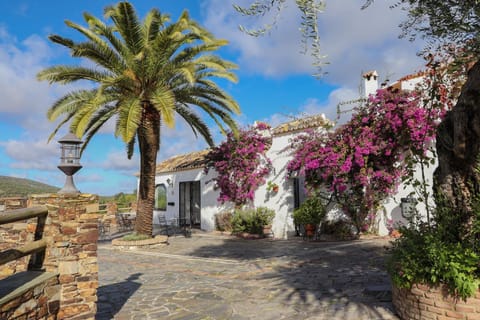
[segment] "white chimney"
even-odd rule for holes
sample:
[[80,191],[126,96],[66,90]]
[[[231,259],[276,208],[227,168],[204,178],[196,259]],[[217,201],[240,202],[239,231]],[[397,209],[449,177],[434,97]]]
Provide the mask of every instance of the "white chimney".
[[367,97],[372,94],[375,94],[378,88],[378,75],[375,69],[372,71],[365,72],[362,76],[361,92],[362,96],[363,97]]

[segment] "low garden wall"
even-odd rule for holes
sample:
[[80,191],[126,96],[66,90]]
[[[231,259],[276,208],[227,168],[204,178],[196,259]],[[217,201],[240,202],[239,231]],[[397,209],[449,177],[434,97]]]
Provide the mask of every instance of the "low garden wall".
[[416,284],[410,289],[397,288],[393,285],[392,292],[392,301],[397,313],[402,320],[411,320],[409,319],[421,320],[425,319],[432,320],[460,319],[467,320],[480,320],[480,292],[477,292],[475,296],[464,301],[460,299],[456,299],[450,295],[445,287],[441,286],[434,288],[424,285]]
[[26,271],[21,273],[17,273],[6,281],[1,282],[4,287],[0,288],[0,293],[3,291],[10,291],[11,288],[5,288],[5,284],[16,285],[16,289],[11,291],[8,295],[0,297],[0,319],[57,319],[57,315],[60,307],[60,288],[58,275],[53,273],[43,272]]
[[[46,245],[45,256],[41,270],[27,270],[28,257],[19,259],[0,266],[0,319],[95,319],[96,310],[98,279],[97,246],[98,234],[98,196],[89,194],[69,195],[48,194],[31,196],[28,201],[28,208],[43,205],[49,209],[43,235]],[[2,225],[0,229],[0,250],[6,250],[14,248],[18,245],[32,240],[36,227],[36,223],[30,219],[25,221]]]
[[58,319],[68,319],[72,318],[93,319],[96,313],[97,292],[98,284],[98,274],[97,251],[99,207],[98,202],[98,196],[89,194],[71,195],[61,195],[54,194],[46,196],[40,195],[29,197],[28,206],[47,205],[49,212],[44,237],[48,243],[44,265],[46,272],[58,272],[61,289],[60,298],[60,305],[58,315]]

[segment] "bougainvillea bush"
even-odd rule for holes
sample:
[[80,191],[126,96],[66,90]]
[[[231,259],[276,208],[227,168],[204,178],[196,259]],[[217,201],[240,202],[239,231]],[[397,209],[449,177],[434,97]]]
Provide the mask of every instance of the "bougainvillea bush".
[[305,175],[308,188],[317,188],[323,185],[334,195],[338,204],[360,233],[369,213],[376,211],[382,200],[396,192],[403,176],[413,174],[414,157],[429,157],[427,151],[432,144],[440,114],[432,114],[433,111],[422,108],[421,101],[416,93],[381,88],[375,95],[371,95],[365,105],[356,108],[349,122],[330,133],[312,132],[298,137],[292,140],[293,158],[289,163],[287,169],[290,175],[296,174]]
[[265,155],[271,145],[271,137],[262,134],[263,127],[261,128],[251,128],[240,130],[238,134],[229,133],[226,140],[218,146],[213,148],[207,156],[208,163],[206,171],[213,167],[218,174],[214,179],[216,187],[220,189],[220,194],[218,199],[221,203],[232,202],[236,207],[240,207],[253,200],[255,192],[259,186],[265,183],[265,177],[270,173],[271,167],[271,160]]

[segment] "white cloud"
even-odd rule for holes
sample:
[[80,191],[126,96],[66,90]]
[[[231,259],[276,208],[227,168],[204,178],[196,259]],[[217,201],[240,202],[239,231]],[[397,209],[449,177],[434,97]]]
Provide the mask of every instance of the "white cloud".
[[[267,119],[264,120],[273,127],[285,122],[290,121],[296,118],[310,115],[325,114],[326,118],[334,122],[338,121],[337,107],[340,103],[358,99],[359,95],[358,90],[353,89],[351,88],[344,87],[331,91],[327,101],[322,103],[316,98],[307,98],[302,105],[298,106],[296,114],[283,114],[277,113],[273,114]],[[348,120],[348,114],[342,114],[338,123],[342,123]],[[347,105],[341,108],[341,112],[348,109],[350,105]]]
[[12,160],[10,167],[16,169],[28,169],[51,170],[56,170],[56,166],[59,160],[59,150],[58,146],[52,143],[48,144],[44,141],[39,140],[35,141],[25,141],[9,140],[4,142],[0,142],[0,146],[4,148],[4,151]]
[[42,136],[46,140],[55,127],[55,123],[49,122],[45,114],[55,100],[67,92],[86,84],[64,85],[50,85],[44,81],[40,82],[36,78],[37,73],[48,65],[51,65],[51,61],[61,52],[53,49],[46,40],[34,34],[21,41],[10,35],[6,29],[0,29],[0,95],[1,99],[0,106],[0,112],[2,116],[2,122],[15,123],[23,129],[23,138],[34,140]]
[[139,158],[136,154],[129,160],[125,151],[125,150],[111,152],[107,155],[106,160],[99,167],[110,170],[116,170],[124,172],[133,172],[138,171],[139,165]]
[[51,98],[49,94],[48,85],[44,83],[41,83],[36,80],[36,73],[41,69],[44,62],[51,54],[50,50],[45,41],[34,35],[19,43],[4,31],[0,36],[2,42],[0,45],[0,95],[2,99],[0,106],[0,112],[15,115],[40,112],[45,104],[46,106]]
[[[282,76],[287,74],[310,73],[314,72],[309,55],[304,55],[300,53],[300,35],[298,28],[300,22],[299,18],[298,11],[294,5],[290,3],[284,10],[281,20],[274,30],[268,36],[257,38],[247,35],[239,30],[238,26],[252,22],[242,16],[233,9],[232,4],[239,2],[232,0],[211,0],[204,7],[206,17],[205,24],[209,30],[214,30],[216,35],[229,40],[232,48],[240,52],[239,64],[242,70],[246,70],[252,73],[270,76]],[[254,28],[268,22],[268,17],[255,21],[247,26]]]
[[[326,11],[319,16],[319,27],[323,53],[327,55],[326,62],[330,63],[323,69],[329,73],[324,80],[334,84],[354,86],[358,83],[361,72],[376,68],[383,77],[388,73],[398,78],[421,67],[424,62],[415,55],[421,44],[413,44],[397,38],[401,31],[398,25],[404,18],[404,13],[400,10],[392,10],[386,2],[378,1],[365,10],[360,10],[361,3],[355,0],[344,0],[340,1],[327,1]],[[231,3],[238,1],[212,0],[205,5],[206,25],[219,36],[230,40],[231,46],[240,53],[239,63],[242,70],[248,70],[252,73],[275,77],[296,74],[313,74],[310,56],[299,53],[301,46],[298,29],[300,21],[299,13],[293,1],[287,1],[288,6],[284,11],[277,27],[267,37],[253,38],[238,31],[238,25],[246,23],[246,19],[232,9]],[[263,20],[258,20],[256,25],[261,25]]]

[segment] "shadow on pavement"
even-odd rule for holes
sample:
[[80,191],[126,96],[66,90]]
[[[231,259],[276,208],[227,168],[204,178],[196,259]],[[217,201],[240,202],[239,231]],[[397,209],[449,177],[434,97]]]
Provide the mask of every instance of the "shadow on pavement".
[[396,319],[391,304],[391,285],[385,266],[387,240],[362,240],[339,242],[322,242],[295,240],[291,241],[245,240],[218,240],[214,243],[198,246],[187,255],[206,258],[224,258],[233,259],[252,264],[263,271],[257,273],[253,279],[261,286],[263,281],[269,288],[272,295],[282,299],[286,304],[299,305],[308,313],[318,312],[333,319],[350,319],[360,315],[373,319]]
[[96,320],[107,320],[113,319],[115,315],[135,292],[141,287],[141,283],[134,281],[138,280],[142,273],[131,274],[125,281],[102,286],[98,288],[97,293],[98,298]]

